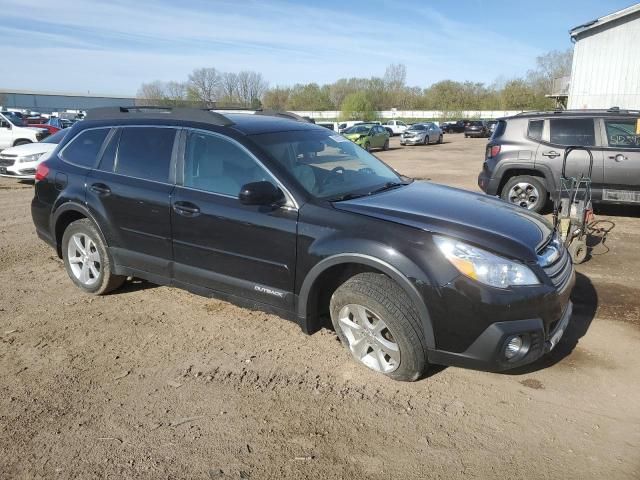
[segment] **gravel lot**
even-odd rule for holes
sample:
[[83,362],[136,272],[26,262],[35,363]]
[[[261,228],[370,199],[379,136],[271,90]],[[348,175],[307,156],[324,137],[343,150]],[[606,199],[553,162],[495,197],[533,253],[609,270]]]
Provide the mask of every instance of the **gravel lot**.
[[[569,331],[551,356],[523,371],[495,374],[451,368],[434,368],[426,379],[410,384],[394,382],[355,364],[330,330],[306,337],[293,322],[169,288],[136,281],[110,296],[96,297],[81,294],[72,284],[53,251],[36,238],[29,211],[32,186],[0,178],[0,478],[149,478],[254,479],[277,478],[582,478],[640,479],[640,232],[640,209],[609,209],[596,213],[617,223],[607,242],[609,252],[601,244],[579,271],[575,314]],[[404,174],[474,190],[486,141],[448,134],[443,145],[400,148],[396,137],[390,151],[377,154]]]

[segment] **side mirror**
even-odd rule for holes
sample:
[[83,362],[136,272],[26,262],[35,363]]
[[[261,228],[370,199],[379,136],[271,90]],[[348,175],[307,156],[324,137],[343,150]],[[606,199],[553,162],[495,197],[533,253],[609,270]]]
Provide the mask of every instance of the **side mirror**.
[[245,205],[271,205],[284,203],[285,198],[283,192],[269,181],[260,181],[246,184],[242,187],[238,196],[241,203]]

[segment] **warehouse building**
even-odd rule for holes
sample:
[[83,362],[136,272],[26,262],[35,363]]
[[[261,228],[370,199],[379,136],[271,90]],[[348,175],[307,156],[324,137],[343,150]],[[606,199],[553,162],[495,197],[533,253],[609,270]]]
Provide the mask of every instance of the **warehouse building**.
[[570,32],[571,39],[575,43],[571,77],[568,96],[568,109],[594,108],[609,108],[615,106],[627,109],[640,109],[640,3],[573,28]]
[[87,110],[98,107],[115,106],[134,106],[136,99],[132,96],[113,96],[71,93],[62,93],[18,90],[4,89],[0,89],[0,105],[4,109],[17,109],[36,112],[44,114],[49,114],[55,112],[63,112],[69,110]]

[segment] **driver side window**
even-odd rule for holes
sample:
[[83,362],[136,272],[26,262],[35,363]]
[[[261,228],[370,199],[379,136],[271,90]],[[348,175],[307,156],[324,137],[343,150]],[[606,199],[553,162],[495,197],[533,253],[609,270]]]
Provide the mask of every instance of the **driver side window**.
[[184,170],[184,186],[213,193],[237,197],[242,186],[248,183],[265,180],[273,181],[267,171],[245,150],[240,146],[218,135],[195,131],[191,131],[188,135],[185,149]]

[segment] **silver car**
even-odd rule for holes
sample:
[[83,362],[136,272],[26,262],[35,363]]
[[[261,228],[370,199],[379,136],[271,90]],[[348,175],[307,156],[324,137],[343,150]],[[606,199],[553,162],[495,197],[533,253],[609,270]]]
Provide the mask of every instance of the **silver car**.
[[432,143],[443,143],[443,132],[437,125],[431,122],[424,123],[420,123],[412,125],[400,135],[400,145],[426,145]]

